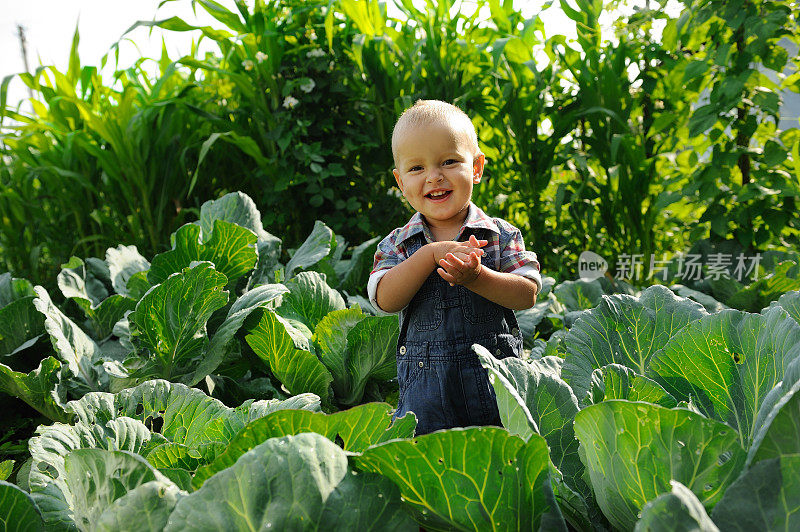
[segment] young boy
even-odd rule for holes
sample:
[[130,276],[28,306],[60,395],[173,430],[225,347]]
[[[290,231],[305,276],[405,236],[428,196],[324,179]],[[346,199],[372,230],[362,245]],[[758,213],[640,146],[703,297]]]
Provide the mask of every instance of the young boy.
[[399,400],[395,418],[411,410],[417,415],[417,435],[453,427],[479,425],[501,425],[495,394],[471,346],[478,342],[499,359],[521,355],[522,339],[513,310],[533,307],[542,282],[535,253],[525,251],[520,231],[501,218],[491,218],[471,202],[472,186],[480,182],[484,167],[484,156],[479,150],[475,128],[465,113],[444,101],[419,101],[400,116],[392,135],[395,179],[405,198],[417,212],[404,227],[396,229],[379,243],[368,285],[370,302],[383,313],[400,313],[400,331],[397,349]]

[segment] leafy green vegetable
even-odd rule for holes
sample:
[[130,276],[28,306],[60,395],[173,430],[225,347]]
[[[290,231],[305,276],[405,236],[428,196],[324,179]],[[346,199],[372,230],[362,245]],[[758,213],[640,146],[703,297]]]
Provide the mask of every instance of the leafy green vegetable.
[[65,298],[72,299],[81,309],[90,321],[96,339],[101,340],[109,336],[112,332],[115,323],[121,319],[127,312],[133,310],[136,304],[135,300],[127,296],[116,294],[110,296],[102,283],[91,275],[82,260],[73,256],[58,276],[58,285]]
[[672,492],[662,494],[647,503],[642,510],[641,519],[636,523],[635,532],[718,532],[720,531],[708,515],[704,507],[691,490],[679,482],[671,480]]
[[13,471],[14,465],[14,460],[5,460],[0,463],[0,481],[4,481],[8,479],[11,475]]
[[405,500],[414,511],[416,520],[427,530],[474,529],[505,527],[515,530],[536,530],[549,507],[544,487],[549,484],[547,443],[541,436],[532,435],[528,443],[502,429],[491,427],[482,427],[439,431],[409,440],[393,441],[370,447],[354,459],[358,469],[382,474],[398,485]]
[[106,252],[106,262],[108,266],[112,285],[117,294],[130,297],[137,299],[129,288],[128,284],[131,278],[138,273],[145,272],[150,269],[150,263],[140,254],[135,246],[118,245],[116,248],[108,248]]
[[55,421],[67,421],[69,417],[64,410],[64,389],[60,386],[61,378],[61,363],[53,357],[48,357],[40,363],[38,368],[26,374],[14,371],[4,364],[0,364],[0,391],[21,399],[47,417]]
[[796,359],[787,369],[783,381],[770,391],[763,403],[754,424],[755,431],[752,444],[748,454],[748,466],[761,460],[775,458],[790,455],[800,454],[800,392],[800,359]]
[[393,316],[367,316],[361,321],[354,325],[347,333],[347,342],[344,360],[344,367],[349,385],[346,390],[340,386],[341,394],[336,397],[342,404],[349,405],[357,404],[362,399],[367,382],[373,378],[377,381],[386,381],[397,376],[395,354],[397,339],[399,332],[397,319]]
[[201,227],[195,224],[185,224],[174,234],[174,249],[156,256],[147,275],[148,281],[152,284],[162,283],[171,275],[191,266],[193,262],[208,261],[231,282],[252,270],[256,265],[258,258],[256,248],[256,235],[248,229],[222,220],[215,220],[213,234],[204,236],[207,240],[200,241]]
[[283,294],[288,291],[285,286],[278,284],[269,284],[259,286],[247,292],[236,300],[229,309],[225,320],[217,329],[211,340],[201,361],[195,370],[194,375],[190,380],[190,384],[194,385],[216,369],[223,360],[227,348],[247,317],[257,309],[267,307]]
[[103,357],[100,348],[80,327],[73,322],[56,307],[45,290],[41,287],[35,287],[37,297],[33,302],[36,309],[45,316],[45,328],[50,337],[54,348],[61,361],[66,363],[69,371],[75,379],[73,383],[84,392],[104,389],[108,384],[108,377],[102,366]]
[[241,456],[234,465],[212,477],[197,491],[180,499],[164,531],[191,530],[206,530],[210,526],[224,530],[253,529],[260,530],[273,529],[277,530],[318,528],[322,526],[338,529],[369,530],[378,528],[388,530],[414,530],[418,528],[403,510],[397,488],[388,480],[378,475],[350,471],[346,453],[325,437],[311,432],[297,435],[270,439]]
[[794,530],[800,527],[800,470],[800,455],[785,455],[780,458],[762,460],[751,467],[733,484],[729,487],[722,499],[713,510],[712,517],[721,530],[741,531],[764,530]]
[[682,483],[694,493],[706,508],[712,508],[739,474],[744,466],[746,455],[739,443],[737,433],[727,425],[680,408],[668,409],[647,403],[611,400],[582,409],[575,417],[575,433],[581,445],[581,457],[585,463],[598,504],[613,526],[626,531],[634,527],[639,513],[648,501],[671,490],[670,481],[675,480]]
[[598,280],[587,281],[581,280],[576,281],[566,281],[556,286],[553,291],[557,299],[565,306],[568,311],[576,311],[593,308],[601,302],[601,298],[603,294],[603,288]]
[[316,264],[327,256],[336,242],[333,231],[322,222],[317,220],[310,235],[296,251],[287,264],[285,270],[285,276],[287,280],[291,279],[296,269],[303,268],[307,268]]
[[[144,484],[156,481],[160,484],[158,488],[174,492],[176,489],[173,484],[138,455],[122,451],[112,451],[101,449],[77,449],[67,455],[65,461],[66,477],[63,482],[68,487],[67,497],[70,507],[72,520],[77,527],[85,531],[92,530],[99,521],[108,521],[110,516],[117,514],[115,506],[119,499]],[[149,491],[150,500],[144,500],[140,497],[127,499],[120,502],[123,509],[133,501],[140,504],[156,506],[151,511],[147,511],[142,507],[139,511],[148,516],[152,526],[158,527],[160,520],[162,527],[174,500],[160,497],[157,491]],[[67,521],[58,524],[69,526],[73,524]],[[130,511],[124,513],[131,516]]]
[[296,320],[304,324],[310,331],[314,331],[318,323],[328,314],[332,311],[346,309],[344,300],[338,292],[327,284],[325,275],[315,272],[301,272],[286,283],[289,293],[284,296],[282,303],[277,311],[284,318]]
[[125,494],[118,498],[99,515],[95,530],[111,532],[135,532],[142,529],[144,522],[152,530],[162,530],[165,526],[177,503],[185,494],[172,482],[161,479],[146,482],[128,490]]
[[677,401],[656,382],[646,377],[637,374],[633,369],[617,364],[609,364],[593,371],[591,388],[587,400],[592,404],[596,404],[608,399],[624,399],[632,401],[642,401],[660,405],[669,408],[677,406]]
[[370,403],[332,414],[317,413],[301,410],[287,410],[277,411],[254,421],[245,426],[231,441],[223,452],[209,465],[199,468],[191,484],[198,489],[205,481],[216,473],[234,464],[240,456],[268,439],[307,432],[314,432],[335,441],[337,436],[341,437],[345,451],[361,452],[372,445],[399,438],[409,438],[413,435],[416,424],[413,414],[407,415],[390,425],[391,418],[390,405],[377,403]]
[[23,349],[29,345],[45,332],[44,325],[44,317],[34,308],[33,303],[36,293],[30,282],[24,279],[13,279],[9,273],[0,274],[0,355],[7,355]]
[[738,432],[743,446],[749,447],[755,429],[754,422],[765,396],[782,378],[788,364],[800,355],[800,326],[780,308],[768,308],[761,314],[750,314],[735,310],[725,310],[693,322],[673,336],[651,360],[648,375],[658,382],[679,401],[693,401],[704,415],[727,423]]
[[702,306],[695,302],[676,296],[668,289],[658,284],[645,289],[638,299],[628,295],[614,295],[605,297],[597,307],[584,313],[567,334],[565,341],[567,351],[562,376],[572,387],[580,402],[590,390],[592,371],[608,364],[617,363],[631,368],[641,375],[645,375],[652,355],[665,344],[668,339],[687,324],[707,314]]
[[29,494],[13,484],[0,480],[0,517],[0,523],[5,531],[10,532],[38,532],[44,529],[41,515],[35,503]]
[[329,402],[329,389],[332,377],[320,360],[309,351],[309,346],[302,336],[285,320],[273,312],[267,310],[258,323],[245,338],[247,342],[272,372],[283,384],[291,395],[306,392],[314,393],[320,397],[324,403]]
[[229,294],[223,289],[227,281],[226,276],[218,272],[208,263],[200,263],[182,272],[171,276],[161,284],[151,289],[138,303],[135,310],[129,317],[132,339],[145,357],[144,364],[133,372],[133,377],[143,380],[154,376],[187,380],[199,363],[209,341],[203,333],[205,325],[212,313],[227,304]]
[[543,436],[548,443],[551,459],[556,467],[562,472],[574,490],[578,484],[581,492],[585,486],[578,480],[583,471],[578,455],[578,443],[574,436],[573,421],[579,409],[577,400],[568,385],[556,374],[538,364],[530,364],[514,357],[498,360],[482,346],[476,344],[472,347],[478,355],[482,364],[494,378],[493,386],[497,396],[503,424],[513,434],[518,434],[528,442],[534,433]]
[[772,302],[769,306],[779,306],[785,310],[792,318],[800,324],[800,291],[792,291],[784,294],[776,301]]

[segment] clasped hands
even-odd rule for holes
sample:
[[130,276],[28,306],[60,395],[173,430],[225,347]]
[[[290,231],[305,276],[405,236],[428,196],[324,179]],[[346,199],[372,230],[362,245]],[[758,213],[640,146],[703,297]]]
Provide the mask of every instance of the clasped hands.
[[433,248],[434,261],[439,267],[437,273],[452,286],[457,284],[466,286],[479,277],[481,270],[481,262],[480,258],[484,253],[482,247],[488,244],[488,240],[479,240],[472,234],[468,242],[443,241],[436,242]]

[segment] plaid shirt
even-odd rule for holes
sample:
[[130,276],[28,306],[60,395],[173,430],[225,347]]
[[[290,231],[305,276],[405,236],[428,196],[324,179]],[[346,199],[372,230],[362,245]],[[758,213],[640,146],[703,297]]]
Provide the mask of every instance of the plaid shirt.
[[[488,244],[482,248],[485,253],[495,257],[495,269],[500,272],[520,274],[535,281],[540,292],[542,286],[539,264],[535,252],[525,250],[524,242],[518,229],[503,219],[490,217],[474,204],[470,203],[467,216],[455,240],[469,240],[463,237],[466,229],[488,229],[486,237]],[[378,283],[373,278],[377,273],[391,268],[408,258],[405,243],[410,237],[422,232],[427,242],[431,243],[435,241],[421,214],[417,211],[405,226],[396,229],[381,241],[374,256],[373,268],[370,277],[370,288],[374,289]],[[373,290],[369,290],[370,300],[374,300]],[[377,308],[377,304],[373,301],[373,305]]]

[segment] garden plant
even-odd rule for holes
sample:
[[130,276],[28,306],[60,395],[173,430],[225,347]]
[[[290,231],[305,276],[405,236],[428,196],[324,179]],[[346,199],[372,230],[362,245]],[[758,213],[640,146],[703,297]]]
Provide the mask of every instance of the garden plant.
[[[571,40],[509,1],[480,0],[474,10],[447,0],[385,4],[375,0],[233,1],[234,11],[212,0],[195,1],[220,24],[198,28],[177,17],[131,24],[194,33],[218,46],[217,52],[156,59],[159,75],[152,79],[141,61],[103,81],[96,66],[81,65],[76,31],[67,72],[44,66],[18,76],[35,94],[30,115],[6,102],[9,77],[0,84],[0,462],[0,525],[8,530],[642,530],[792,530],[800,527],[800,232],[800,128],[780,128],[782,94],[800,92],[797,52],[800,10],[793,1],[687,0],[674,18],[662,3],[650,2],[616,18],[610,30],[601,23],[604,12],[621,13],[625,3],[579,0],[559,5],[578,30]],[[487,164],[487,177],[474,191],[476,202],[522,228],[527,247],[539,253],[544,281],[535,306],[516,314],[524,340],[524,357],[499,360],[479,345],[473,346],[497,396],[503,427],[465,427],[416,436],[414,414],[391,420],[399,397],[395,364],[398,317],[377,312],[364,296],[378,239],[407,218],[408,209],[393,186],[388,141],[395,116],[418,98],[445,99],[472,111]],[[678,257],[688,252],[705,263],[697,279],[672,266],[658,270],[645,262],[637,279],[620,274],[624,257]],[[578,277],[578,255],[590,249],[618,266],[594,278]],[[724,254],[759,255],[748,279],[711,265]]]

